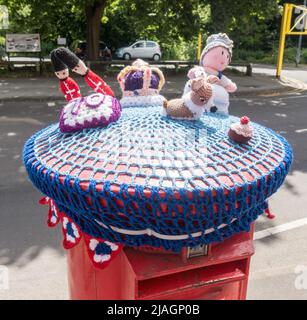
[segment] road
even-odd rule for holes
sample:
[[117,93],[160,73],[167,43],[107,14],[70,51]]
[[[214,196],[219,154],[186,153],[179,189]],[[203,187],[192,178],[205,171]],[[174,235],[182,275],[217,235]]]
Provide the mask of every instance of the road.
[[[305,66],[294,67],[284,66],[281,74],[282,78],[283,76],[288,77],[299,80],[303,82],[307,83],[307,67]],[[257,73],[264,74],[272,76],[276,76],[276,67],[274,66],[258,64],[253,64],[253,68],[252,69],[254,74]],[[243,68],[236,68],[243,71],[244,72]]]
[[[57,101],[53,103],[20,101],[16,102],[6,102],[0,105],[0,166],[1,170],[0,191],[0,265],[9,266],[10,290],[0,290],[0,299],[67,299],[67,287],[65,253],[61,246],[60,227],[50,231],[45,224],[47,210],[37,204],[40,194],[28,180],[21,159],[22,148],[26,139],[36,131],[57,120],[63,102]],[[292,169],[283,186],[270,200],[270,205],[277,218],[272,221],[262,217],[256,222],[256,232],[301,219],[306,218],[307,180],[307,154],[306,149],[307,127],[307,95],[297,94],[293,95],[256,97],[251,99],[239,97],[231,100],[231,113],[240,116],[244,114],[248,116],[254,121],[272,128],[287,138],[294,148],[295,159]],[[248,299],[307,299],[307,290],[298,290],[295,286],[295,268],[300,265],[307,267],[307,225],[299,222],[295,228],[284,231],[278,229],[275,235],[255,240],[256,252],[252,259],[250,280],[248,294]]]

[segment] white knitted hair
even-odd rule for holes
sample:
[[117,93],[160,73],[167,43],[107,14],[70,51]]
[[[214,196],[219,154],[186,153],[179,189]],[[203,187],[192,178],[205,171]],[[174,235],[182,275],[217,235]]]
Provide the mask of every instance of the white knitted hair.
[[227,34],[223,33],[217,33],[219,34],[214,34],[208,37],[206,43],[206,45],[202,52],[200,60],[200,64],[202,64],[205,54],[210,50],[215,47],[222,46],[226,48],[229,51],[230,55],[230,59],[232,55],[233,42],[228,36]]

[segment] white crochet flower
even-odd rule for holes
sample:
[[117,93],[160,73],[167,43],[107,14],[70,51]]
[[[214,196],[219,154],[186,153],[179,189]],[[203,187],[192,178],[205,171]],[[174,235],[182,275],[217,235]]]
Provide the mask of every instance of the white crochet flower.
[[[96,263],[101,263],[110,260],[111,256],[108,254],[99,254],[95,253],[93,259]],[[95,252],[96,249],[99,244],[99,241],[95,239],[91,239],[89,243],[89,246],[90,250]]]

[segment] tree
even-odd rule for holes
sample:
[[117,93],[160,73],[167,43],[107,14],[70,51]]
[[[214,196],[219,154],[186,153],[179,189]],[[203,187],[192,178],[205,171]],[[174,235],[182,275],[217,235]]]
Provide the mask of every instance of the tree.
[[14,33],[40,33],[42,42],[43,49],[46,49],[46,53],[52,49],[55,46],[58,36],[66,37],[68,42],[69,43],[76,39],[85,37],[85,17],[83,9],[80,3],[85,1],[77,0],[68,0],[64,1],[54,0],[43,1],[39,0],[2,0],[2,3],[8,7],[9,11],[9,32]]
[[109,0],[65,0],[67,1],[53,0],[44,1],[38,0],[3,0],[2,3],[8,6],[10,13],[10,32],[37,32],[41,34],[41,39],[47,42],[56,40],[58,36],[62,36],[66,37],[69,43],[76,39],[86,37],[87,43],[87,53],[90,60],[97,60],[99,52],[99,43],[101,20],[103,12]]
[[87,58],[90,60],[97,60],[99,55],[99,50],[100,30],[102,15],[108,1],[106,0],[93,0],[91,1],[86,1],[85,7],[86,23],[86,29],[87,51]]
[[116,0],[110,2],[106,8],[103,20],[103,37],[112,47],[116,47],[130,44],[138,39],[148,39],[158,41],[162,47],[177,44],[175,42],[188,41],[199,32],[200,23],[198,6],[199,0],[193,0],[188,1],[180,0],[148,0],[144,1],[128,0]]
[[[243,0],[233,0],[229,1],[221,0],[203,0],[203,2],[210,4],[211,12],[211,18],[208,23],[208,29],[212,32],[228,32],[236,44],[236,47],[241,47],[252,50],[265,48],[278,33],[279,25],[276,21],[276,17],[280,18],[279,8],[278,5],[280,1],[278,0],[257,0],[251,1]],[[275,28],[270,28],[269,25],[272,20],[274,20]]]
[[187,48],[192,58],[197,44],[197,35],[200,30],[205,37],[212,32],[227,32],[234,41],[236,47],[245,50],[269,50],[274,39],[278,39],[280,24],[280,6],[285,0],[145,0],[50,0],[46,1],[36,0],[0,0],[2,4],[7,5],[10,13],[10,32],[22,32],[26,33],[39,32],[41,36],[43,47],[49,44],[46,52],[52,49],[58,36],[66,37],[68,44],[75,40],[87,39],[87,55],[90,60],[97,60],[99,50],[99,39],[103,40],[111,47],[117,47],[130,44],[139,38],[157,40],[165,51],[173,52],[180,46],[178,57],[182,52],[181,48]]

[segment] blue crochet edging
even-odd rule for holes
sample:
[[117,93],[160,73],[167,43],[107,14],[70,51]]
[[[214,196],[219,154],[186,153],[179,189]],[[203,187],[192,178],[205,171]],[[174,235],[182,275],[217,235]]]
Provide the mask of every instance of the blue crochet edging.
[[[44,164],[37,158],[37,154],[46,153],[46,149],[38,150],[38,145],[48,136],[48,147],[52,146],[52,137],[60,135],[55,124],[35,134],[26,142],[23,153],[24,163],[30,178],[33,183],[40,191],[54,200],[58,208],[70,217],[80,228],[85,233],[91,236],[108,240],[112,242],[121,242],[128,246],[136,246],[149,245],[155,247],[163,247],[168,250],[179,251],[184,247],[221,241],[237,233],[250,230],[250,225],[263,212],[267,205],[266,201],[282,184],[290,168],[292,160],[292,148],[284,138],[278,135],[273,131],[257,125],[257,129],[261,131],[261,138],[267,143],[265,135],[269,135],[280,142],[282,148],[283,158],[276,166],[271,163],[263,164],[267,172],[251,182],[242,181],[231,187],[220,183],[219,187],[215,188],[210,185],[206,188],[163,188],[165,195],[161,196],[161,186],[151,186],[150,196],[145,195],[147,186],[134,183],[122,183],[118,192],[111,191],[111,181],[104,181],[101,190],[97,191],[97,185],[100,181],[90,178],[87,188],[80,186],[82,179],[69,174],[65,175],[64,181],[60,181],[61,174]],[[144,230],[149,229],[159,234],[172,236],[183,235],[188,235],[187,239],[177,240],[162,239],[156,236],[146,234],[138,235],[121,234],[117,229],[134,230]],[[221,128],[208,128],[213,131],[214,141],[225,139],[225,131],[220,134]],[[97,133],[105,128],[87,130],[89,135]],[[111,125],[113,127],[120,126],[120,122],[125,120],[124,114],[119,122]],[[193,237],[193,233],[202,231],[201,236]],[[130,187],[134,187],[134,194],[127,192]],[[234,150],[241,150],[242,146],[234,146]],[[220,116],[209,115],[219,120]],[[212,144],[212,152],[216,146]],[[201,125],[195,121],[196,126]],[[258,145],[260,152],[262,146]],[[231,116],[232,120],[238,119]],[[191,122],[186,125],[191,127]],[[194,213],[191,213],[193,207]]]

